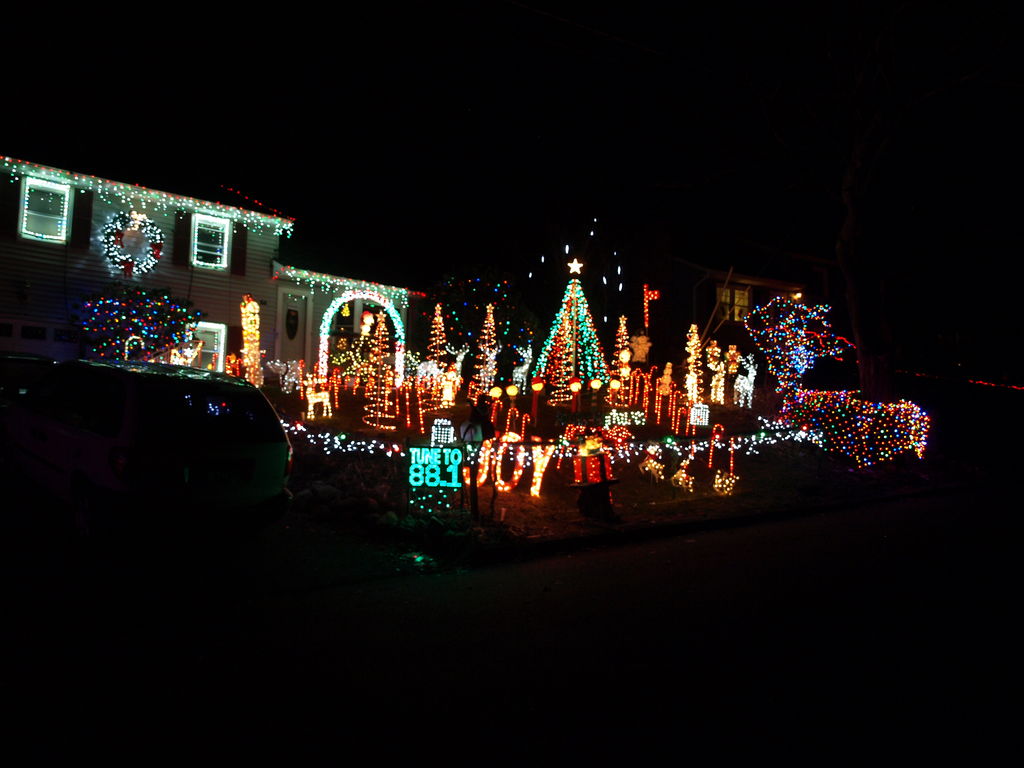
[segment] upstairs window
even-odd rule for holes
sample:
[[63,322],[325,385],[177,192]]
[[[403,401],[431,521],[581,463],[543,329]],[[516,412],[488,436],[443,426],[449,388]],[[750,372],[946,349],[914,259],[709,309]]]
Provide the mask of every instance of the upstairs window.
[[67,242],[71,201],[71,186],[30,177],[25,177],[23,183],[22,205],[20,231],[23,237],[59,243]]
[[231,223],[229,219],[221,218],[197,213],[193,216],[192,231],[192,263],[196,266],[215,269],[226,269],[228,265],[228,256],[230,243]]
[[724,321],[742,322],[750,310],[751,291],[750,286],[729,286],[719,285],[717,288],[719,317]]

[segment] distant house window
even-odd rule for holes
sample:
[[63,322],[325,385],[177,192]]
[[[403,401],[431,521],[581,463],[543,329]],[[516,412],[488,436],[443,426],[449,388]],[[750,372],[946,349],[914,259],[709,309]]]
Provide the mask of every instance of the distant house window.
[[40,340],[45,341],[47,337],[47,329],[43,326],[37,326],[23,325],[21,329],[21,337],[25,339],[34,340]]
[[226,269],[228,265],[228,257],[230,241],[231,223],[229,219],[222,218],[196,213],[193,217],[192,230],[192,263],[196,266],[215,269]]
[[20,232],[23,237],[61,243],[66,242],[68,237],[71,200],[71,186],[26,176],[23,181]]
[[719,317],[725,321],[742,322],[750,311],[751,291],[750,286],[729,286],[719,285],[717,289],[718,293],[718,301]]
[[79,334],[78,330],[56,329],[54,331],[54,339],[56,342],[71,343],[77,343],[79,340]]
[[193,336],[204,343],[199,355],[194,363],[195,367],[224,372],[224,357],[227,333],[226,325],[199,321]]

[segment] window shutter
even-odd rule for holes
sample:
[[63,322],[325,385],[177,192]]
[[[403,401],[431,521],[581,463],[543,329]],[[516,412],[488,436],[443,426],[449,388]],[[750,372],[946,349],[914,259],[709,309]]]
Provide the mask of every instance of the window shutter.
[[188,266],[190,260],[192,215],[189,211],[179,210],[176,215],[172,251],[172,263],[177,266]]
[[74,196],[70,244],[74,248],[86,249],[90,248],[94,192],[87,190],[71,192]]
[[21,195],[22,183],[20,179],[13,180],[10,176],[2,175],[0,179],[0,232],[12,235],[16,233],[20,222],[22,200]]
[[226,342],[225,355],[232,354],[240,356],[243,344],[242,325],[230,325],[227,329],[227,337]]
[[235,222],[233,229],[230,262],[230,272],[234,275],[244,276],[246,273],[247,249],[247,238],[248,230],[240,222]]

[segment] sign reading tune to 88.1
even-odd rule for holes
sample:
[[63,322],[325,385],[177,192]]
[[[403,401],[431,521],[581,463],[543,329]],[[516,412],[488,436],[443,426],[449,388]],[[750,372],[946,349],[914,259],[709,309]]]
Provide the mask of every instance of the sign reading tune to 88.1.
[[459,471],[463,458],[463,451],[458,448],[444,448],[410,447],[410,460],[408,482],[411,487],[450,488],[461,488]]

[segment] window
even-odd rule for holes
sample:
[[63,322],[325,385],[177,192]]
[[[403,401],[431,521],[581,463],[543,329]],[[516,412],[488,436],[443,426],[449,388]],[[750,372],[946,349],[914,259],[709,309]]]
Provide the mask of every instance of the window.
[[200,321],[197,326],[193,336],[203,342],[203,346],[195,362],[195,367],[223,372],[227,330],[225,325]]
[[717,287],[718,297],[718,306],[720,318],[727,321],[742,322],[750,310],[750,286],[737,286],[727,287],[721,284]]
[[192,263],[196,266],[217,269],[226,269],[228,265],[228,257],[230,241],[231,222],[227,219],[197,213],[193,216],[192,233]]
[[66,242],[68,237],[71,200],[71,187],[66,184],[60,184],[26,176],[23,183],[22,205],[20,231],[23,237],[62,243]]

